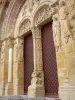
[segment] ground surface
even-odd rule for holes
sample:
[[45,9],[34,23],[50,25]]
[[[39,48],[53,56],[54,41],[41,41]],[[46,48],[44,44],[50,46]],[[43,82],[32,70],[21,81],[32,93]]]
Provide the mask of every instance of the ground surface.
[[44,97],[40,98],[31,98],[27,96],[23,95],[19,96],[0,96],[0,100],[57,100],[54,98],[48,98]]

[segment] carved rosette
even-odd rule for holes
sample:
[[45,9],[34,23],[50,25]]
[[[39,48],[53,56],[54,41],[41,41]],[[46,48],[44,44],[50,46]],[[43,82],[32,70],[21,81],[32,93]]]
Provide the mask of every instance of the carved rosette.
[[20,26],[19,32],[20,36],[23,35],[29,31],[30,31],[31,25],[31,23],[29,19],[28,19],[24,21],[23,22]]

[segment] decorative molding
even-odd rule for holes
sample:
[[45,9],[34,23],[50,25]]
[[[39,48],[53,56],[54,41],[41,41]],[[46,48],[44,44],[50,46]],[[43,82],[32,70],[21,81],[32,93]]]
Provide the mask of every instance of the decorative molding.
[[40,1],[43,1],[41,0],[26,0],[26,2],[24,6],[22,16],[26,16],[28,12],[29,13],[30,11],[30,14],[33,10],[33,9],[35,6],[40,4]]

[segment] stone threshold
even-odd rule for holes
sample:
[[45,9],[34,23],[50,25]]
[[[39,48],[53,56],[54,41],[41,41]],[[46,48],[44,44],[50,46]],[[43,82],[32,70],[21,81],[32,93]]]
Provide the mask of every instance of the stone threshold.
[[61,100],[57,98],[51,98],[45,97],[33,98],[29,97],[26,95],[21,95],[17,96],[13,95],[14,96],[0,96],[0,100]]

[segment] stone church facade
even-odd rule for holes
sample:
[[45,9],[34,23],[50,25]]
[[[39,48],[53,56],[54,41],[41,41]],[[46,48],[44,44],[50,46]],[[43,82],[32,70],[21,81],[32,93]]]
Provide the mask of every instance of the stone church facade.
[[75,0],[0,0],[0,96],[11,95],[23,95],[25,94],[32,97],[37,97],[46,96],[50,97],[59,98],[62,100],[74,100],[75,96]]

